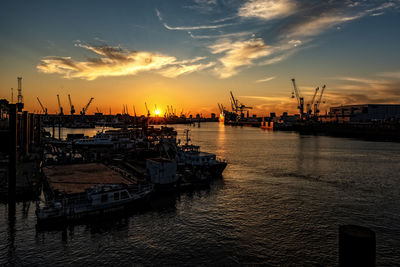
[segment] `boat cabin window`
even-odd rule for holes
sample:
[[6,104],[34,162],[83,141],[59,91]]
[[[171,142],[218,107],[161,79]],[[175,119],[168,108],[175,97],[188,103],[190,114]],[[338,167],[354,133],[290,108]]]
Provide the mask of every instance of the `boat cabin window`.
[[103,203],[108,201],[108,194],[103,194],[101,197],[101,202]]
[[121,199],[124,199],[128,198],[128,194],[127,191],[122,191],[121,194]]
[[114,195],[114,200],[119,200],[120,197],[119,192],[115,192]]

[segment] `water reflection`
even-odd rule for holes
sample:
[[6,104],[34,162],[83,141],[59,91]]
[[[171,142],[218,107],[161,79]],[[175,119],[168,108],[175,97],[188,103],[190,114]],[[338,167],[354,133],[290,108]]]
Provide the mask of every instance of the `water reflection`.
[[16,255],[15,250],[16,252],[15,243],[15,239],[16,231],[15,227],[16,221],[16,207],[15,202],[13,203],[9,203],[8,206],[8,229],[7,233],[8,233],[7,239],[8,247],[7,260],[8,258],[8,264],[15,265],[16,263]]

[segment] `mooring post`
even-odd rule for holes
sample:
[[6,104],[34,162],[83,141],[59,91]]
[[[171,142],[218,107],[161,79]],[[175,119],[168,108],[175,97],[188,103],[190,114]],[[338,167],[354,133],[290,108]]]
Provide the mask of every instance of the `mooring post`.
[[28,111],[23,111],[22,116],[22,153],[24,156],[28,156],[29,152],[28,151],[28,144],[29,136],[28,138],[29,133],[28,124]]
[[15,104],[10,104],[9,107],[9,164],[8,187],[8,197],[9,207],[15,206],[16,192],[16,183],[17,161],[17,137],[18,133],[17,126],[17,109]]
[[56,119],[52,118],[52,138],[55,139],[55,120]]
[[36,117],[36,126],[35,130],[36,128],[35,139],[35,144],[38,146],[40,146],[41,140],[41,117],[42,116],[38,115]]
[[343,225],[339,227],[339,266],[375,266],[376,262],[376,239],[375,232],[368,228],[356,225]]
[[35,131],[34,130],[35,114],[29,114],[29,152],[32,152],[33,148],[34,140],[34,135]]
[[61,116],[59,116],[58,131],[58,139],[61,140]]

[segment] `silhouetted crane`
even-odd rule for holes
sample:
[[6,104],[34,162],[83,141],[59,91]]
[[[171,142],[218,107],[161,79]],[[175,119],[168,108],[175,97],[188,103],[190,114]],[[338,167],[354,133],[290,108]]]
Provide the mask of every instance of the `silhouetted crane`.
[[37,99],[45,115],[47,115],[47,108],[45,108],[38,97],[37,98]]
[[72,103],[71,98],[69,93],[68,96],[70,107],[70,111],[71,115],[74,115],[75,113],[75,109],[73,104]]
[[86,113],[90,105],[94,98],[92,96],[86,106],[82,109],[81,114],[82,115],[86,115]]
[[57,93],[57,97],[59,109],[59,115],[65,115],[63,113],[63,109],[61,105],[60,99],[58,94]]
[[304,97],[302,97],[299,90],[296,85],[295,81],[294,77],[292,80],[291,78],[293,85],[293,89],[294,91],[292,93],[292,97],[293,99],[295,94],[298,104],[298,108],[300,112],[300,118],[303,118],[304,114]]

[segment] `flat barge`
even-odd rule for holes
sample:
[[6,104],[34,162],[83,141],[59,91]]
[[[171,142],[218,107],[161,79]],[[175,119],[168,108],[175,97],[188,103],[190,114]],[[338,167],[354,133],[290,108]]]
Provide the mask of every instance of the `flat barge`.
[[36,212],[38,224],[42,224],[81,219],[86,217],[105,213],[132,207],[147,200],[153,194],[153,185],[148,183],[139,183],[134,181],[134,177],[114,169],[105,165],[97,163],[91,163],[87,164],[57,165],[43,168],[43,172],[47,182],[46,201],[38,202]]

